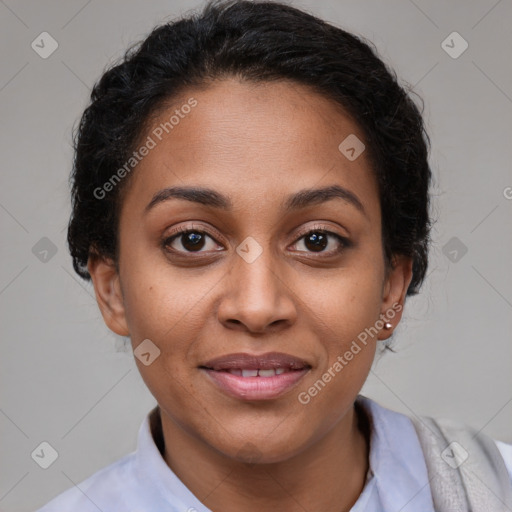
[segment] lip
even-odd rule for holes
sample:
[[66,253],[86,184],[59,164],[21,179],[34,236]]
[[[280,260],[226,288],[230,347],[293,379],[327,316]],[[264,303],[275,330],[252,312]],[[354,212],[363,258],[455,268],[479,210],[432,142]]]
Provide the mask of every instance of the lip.
[[277,352],[268,352],[261,354],[235,353],[218,357],[201,364],[200,367],[204,367],[215,370],[244,369],[269,369],[284,368],[294,370],[299,370],[305,368],[310,368],[311,366],[308,362],[302,359],[285,353]]
[[[231,354],[213,359],[198,367],[214,385],[229,396],[246,401],[253,400],[265,400],[276,399],[291,390],[311,370],[311,365],[304,360],[287,354],[276,352],[271,352],[263,354],[255,355],[244,353]],[[244,377],[229,372],[229,370],[254,370],[258,369],[263,370],[278,369],[279,367],[285,371],[277,375],[265,377],[259,376]]]

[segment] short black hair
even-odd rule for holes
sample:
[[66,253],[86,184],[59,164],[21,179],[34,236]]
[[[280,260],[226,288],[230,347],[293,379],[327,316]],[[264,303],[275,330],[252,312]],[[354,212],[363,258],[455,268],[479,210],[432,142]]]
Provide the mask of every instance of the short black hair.
[[90,101],[74,134],[74,161],[70,180],[72,187],[72,212],[69,222],[67,239],[75,271],[86,280],[92,279],[87,270],[88,257],[92,253],[118,261],[118,235],[119,213],[129,176],[101,199],[96,192],[126,163],[146,129],[148,121],[171,100],[191,86],[204,87],[217,78],[234,77],[253,82],[288,80],[306,86],[343,107],[361,128],[365,136],[368,154],[378,182],[382,217],[383,252],[388,264],[394,255],[404,255],[413,259],[413,276],[406,295],[417,294],[426,274],[431,223],[429,211],[431,171],[428,163],[429,139],[420,110],[411,98],[412,87],[399,85],[396,73],[381,60],[373,43],[287,4],[271,1],[215,0],[206,4],[202,10],[156,26],[145,39],[128,48],[119,62],[106,71],[93,87]]

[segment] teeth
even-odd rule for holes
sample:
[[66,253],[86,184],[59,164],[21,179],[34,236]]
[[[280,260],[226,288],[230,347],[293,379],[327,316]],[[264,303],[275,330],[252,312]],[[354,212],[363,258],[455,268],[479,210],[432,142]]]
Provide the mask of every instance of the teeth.
[[277,368],[275,369],[261,369],[257,370],[253,369],[232,369],[226,370],[231,374],[244,377],[254,377],[258,376],[263,377],[272,377],[276,375],[279,375],[285,372],[287,370],[284,368]]

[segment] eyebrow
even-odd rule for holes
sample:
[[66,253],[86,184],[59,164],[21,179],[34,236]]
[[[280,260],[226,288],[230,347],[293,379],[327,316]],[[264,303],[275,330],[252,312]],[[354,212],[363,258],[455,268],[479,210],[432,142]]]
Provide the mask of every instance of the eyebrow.
[[[171,199],[181,199],[207,206],[222,209],[230,212],[233,208],[233,204],[230,198],[212,189],[203,187],[193,186],[173,186],[161,190],[154,195],[152,199],[145,208],[145,214],[158,204],[162,203]],[[341,199],[352,205],[366,216],[365,210],[361,202],[353,192],[338,185],[332,185],[323,188],[311,189],[303,189],[289,196],[281,205],[283,211],[293,211],[326,202],[336,198]]]

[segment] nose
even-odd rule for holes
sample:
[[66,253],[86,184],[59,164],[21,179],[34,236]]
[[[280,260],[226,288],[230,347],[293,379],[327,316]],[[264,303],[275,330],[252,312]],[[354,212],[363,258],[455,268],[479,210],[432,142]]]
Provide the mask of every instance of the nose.
[[296,296],[282,269],[276,261],[268,248],[262,252],[258,258],[251,262],[245,260],[237,254],[234,255],[234,261],[226,279],[226,287],[218,308],[218,317],[220,322],[230,329],[249,331],[255,333],[275,332],[290,326],[294,323],[297,317]]

